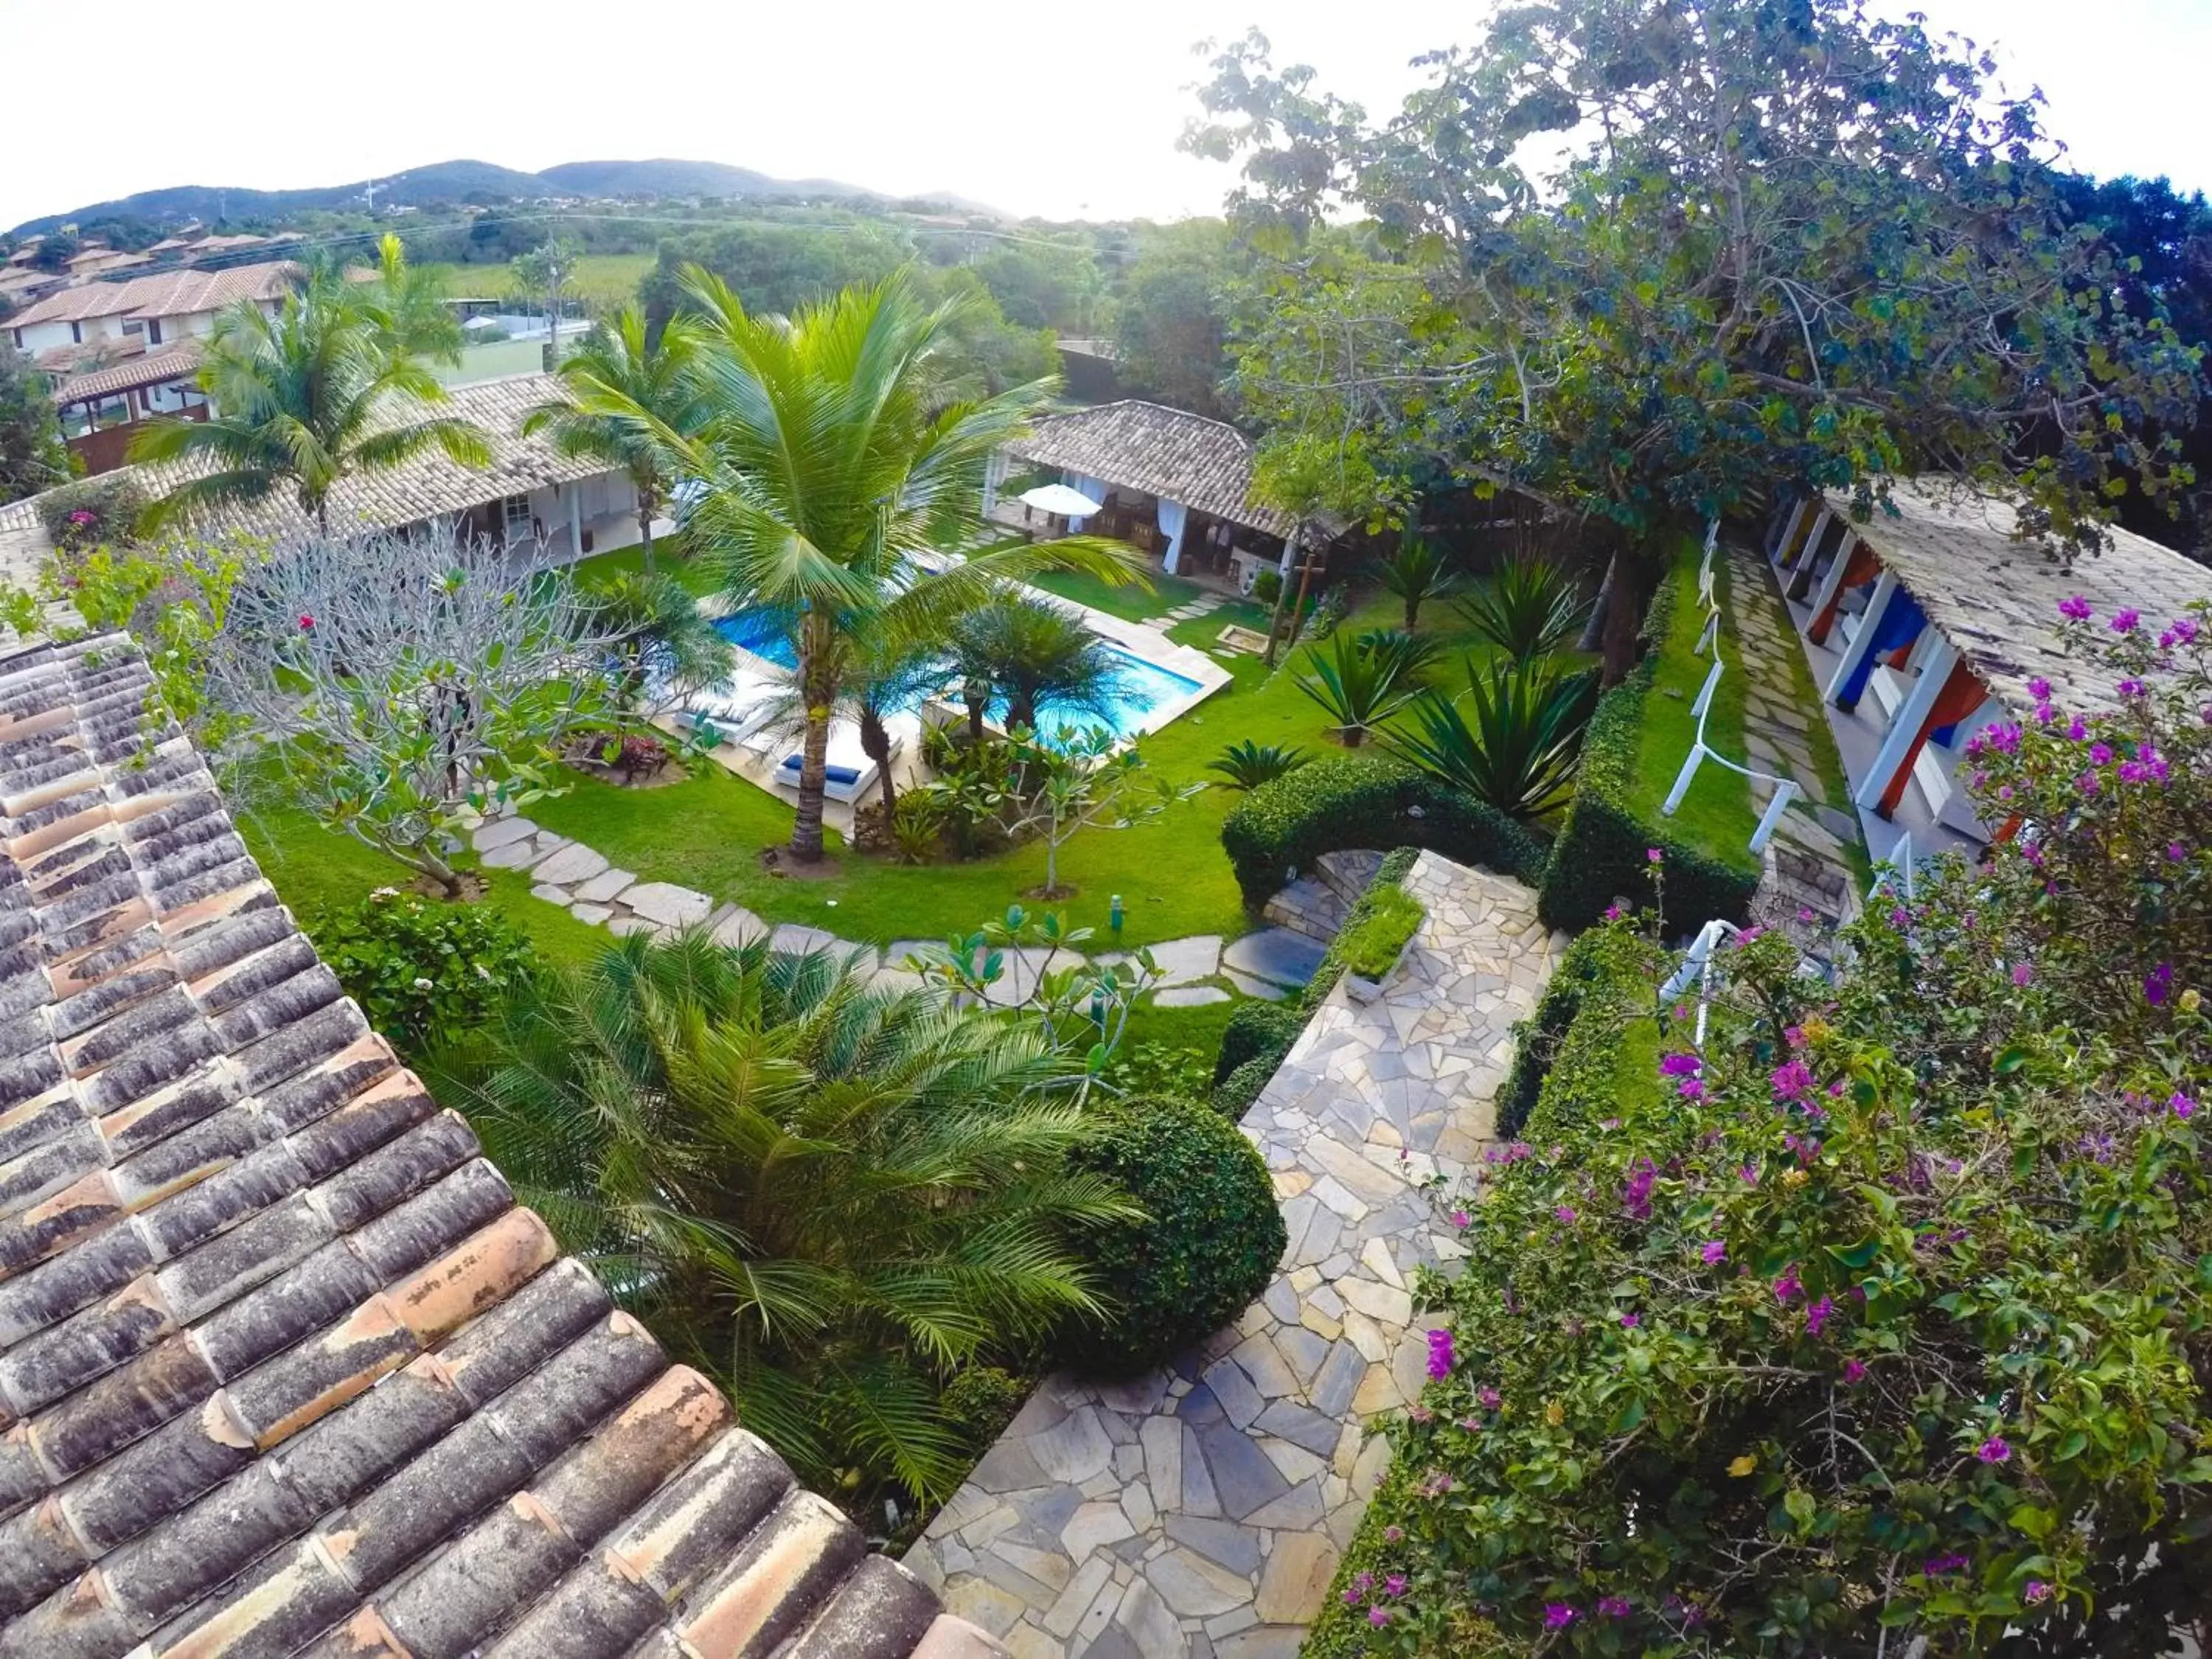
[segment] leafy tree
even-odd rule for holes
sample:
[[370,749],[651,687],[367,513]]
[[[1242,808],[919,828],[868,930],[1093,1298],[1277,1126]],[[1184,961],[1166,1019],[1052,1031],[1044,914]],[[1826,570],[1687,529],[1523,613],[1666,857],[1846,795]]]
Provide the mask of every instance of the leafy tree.
[[0,505],[64,483],[70,476],[70,459],[46,378],[33,368],[28,358],[0,337]]
[[483,467],[491,459],[483,433],[465,420],[429,412],[447,397],[443,387],[394,334],[399,319],[363,301],[343,283],[312,279],[301,290],[286,295],[274,316],[243,301],[218,316],[198,378],[216,411],[204,422],[164,417],[148,423],[131,446],[134,460],[199,463],[206,468],[154,503],[149,515],[160,524],[259,501],[286,489],[327,535],[331,493],[347,477],[391,470],[434,449],[463,466]]
[[881,283],[902,266],[910,250],[886,228],[865,222],[837,227],[750,222],[661,243],[656,266],[641,283],[640,296],[654,336],[678,313],[694,306],[687,272],[695,265],[717,276],[755,316],[794,313],[804,307],[820,304],[848,285]]
[[1005,702],[1004,728],[1038,726],[1041,706],[1049,702],[1059,719],[1089,714],[1108,719],[1127,678],[1125,659],[1066,607],[1008,586],[955,620],[948,632],[954,672],[967,684],[986,685]]
[[978,517],[987,458],[1041,407],[1047,388],[1040,383],[975,402],[944,395],[939,354],[958,306],[925,307],[904,275],[842,292],[787,319],[751,314],[719,277],[695,270],[686,280],[699,315],[680,325],[693,336],[696,430],[683,433],[644,405],[604,393],[603,406],[652,435],[670,466],[702,486],[686,520],[699,552],[738,607],[787,619],[797,658],[794,683],[805,715],[799,800],[789,852],[803,862],[823,857],[823,805],[829,729],[860,639],[885,649],[941,644],[956,618],[988,599],[1003,581],[1057,565],[1087,569],[1113,581],[1132,580],[1138,561],[1124,546],[1083,538],[1005,548],[944,563],[916,557],[954,544]]
[[729,950],[696,932],[664,943],[625,939],[589,967],[551,973],[484,1034],[482,1059],[454,1067],[453,1093],[516,1189],[663,1339],[731,1389],[744,1420],[814,1481],[833,1486],[895,1480],[918,1497],[943,1498],[965,1474],[963,1447],[939,1408],[942,1384],[965,1365],[1034,1342],[1063,1317],[1098,1313],[1080,1251],[1067,1241],[1135,1213],[1111,1180],[1066,1167],[1084,1118],[1059,1085],[1070,1070],[1035,1026],[957,1007],[941,991],[880,989],[859,960],[771,955],[763,942]]
[[494,1016],[502,1001],[526,982],[538,966],[529,942],[514,924],[489,906],[447,906],[384,887],[351,907],[317,915],[311,929],[318,951],[374,1026],[414,1060],[464,1038]]
[[581,347],[561,362],[562,396],[532,410],[522,427],[526,434],[547,430],[560,453],[599,459],[623,471],[635,492],[643,561],[648,573],[653,568],[653,519],[673,486],[663,449],[629,411],[642,408],[674,432],[687,432],[692,425],[692,390],[686,376],[690,336],[684,330],[652,336],[641,309],[635,304],[623,307],[611,319],[594,327]]
[[558,359],[559,325],[562,297],[573,277],[581,248],[569,239],[556,237],[509,259],[509,270],[517,290],[526,298],[543,295],[548,328],[547,342],[556,362]]
[[969,267],[988,289],[1009,322],[1016,326],[1086,335],[1093,326],[1103,289],[1102,276],[1088,249],[1078,246],[1042,246],[1026,241],[994,245],[969,259]]
[[1225,412],[1221,385],[1226,368],[1224,345],[1228,318],[1227,289],[1233,274],[1225,227],[1217,221],[1197,221],[1152,232],[1116,294],[1114,331],[1119,375],[1132,389],[1179,408],[1215,417]]
[[487,546],[461,551],[426,538],[381,535],[309,539],[240,572],[201,665],[210,698],[256,745],[278,748],[280,787],[307,811],[459,896],[462,878],[451,861],[467,813],[495,804],[524,805],[550,792],[560,753],[571,734],[604,724],[616,711],[604,664],[612,644],[567,573],[536,559],[514,570],[505,550]]
[[1463,1273],[1416,1287],[1439,1313],[1421,1410],[1391,1428],[1398,1458],[1352,1598],[1368,1652],[1996,1654],[2008,1659],[2187,1652],[2212,1632],[2204,1586],[2212,1559],[2211,1176],[2203,1127],[2212,1077],[2212,848],[2204,841],[2212,776],[2212,607],[2200,604],[2154,635],[2129,613],[2075,623],[2067,641],[2097,708],[2041,707],[1976,734],[1965,784],[1978,812],[2029,826],[1975,864],[1948,857],[1922,868],[1914,901],[1879,897],[1848,935],[1834,976],[1808,972],[1779,933],[1718,951],[1711,1018],[1654,994],[1656,946],[1620,923],[1589,936],[1616,965],[1575,988],[1583,1007],[1559,1041],[1523,1142],[1498,1151],[1469,1205]]
[[735,664],[734,648],[680,581],[667,574],[624,574],[584,589],[585,599],[593,610],[592,629],[608,637],[624,665],[619,678],[619,698],[634,711],[649,690],[658,708],[678,705],[694,693],[728,678]]
[[[1239,216],[1280,261],[1276,302],[1257,312],[1238,369],[1247,404],[1282,434],[1359,434],[1399,471],[1436,463],[1486,488],[1506,483],[1617,532],[1604,633],[1608,679],[1628,667],[1642,596],[1682,527],[1761,502],[1776,489],[1829,487],[1874,496],[1894,474],[1935,471],[2023,493],[2057,553],[2094,544],[2123,467],[2154,497],[2174,483],[2168,428],[2186,419],[2197,395],[2194,359],[2166,327],[2111,303],[2120,274],[2107,245],[2059,224],[2034,103],[1995,97],[1989,60],[1912,22],[1875,21],[1852,0],[1539,0],[1504,11],[1481,45],[1431,58],[1434,78],[1386,125],[1314,90],[1310,70],[1275,73],[1256,34],[1218,58],[1196,148],[1245,161]],[[1323,228],[1346,208],[1370,216],[1355,233]],[[1538,176],[1522,161],[1565,149],[1563,165]]]
[[1157,818],[1170,805],[1194,795],[1207,787],[1202,782],[1178,787],[1147,770],[1136,743],[1122,743],[1103,726],[1076,727],[1062,725],[1048,740],[1022,727],[1010,733],[1010,773],[1004,799],[1012,834],[1033,830],[1046,844],[1046,880],[1037,896],[1050,899],[1064,893],[1057,881],[1057,853],[1068,840],[1085,829],[1126,830]]
[[58,272],[65,269],[70,259],[82,251],[82,243],[73,228],[61,228],[45,233],[40,240],[30,261],[34,269],[47,272]]

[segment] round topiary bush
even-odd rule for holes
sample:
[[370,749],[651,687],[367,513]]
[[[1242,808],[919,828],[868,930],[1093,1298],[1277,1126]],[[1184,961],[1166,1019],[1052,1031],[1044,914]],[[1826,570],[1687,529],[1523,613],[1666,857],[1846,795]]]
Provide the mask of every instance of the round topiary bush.
[[1118,1181],[1150,1212],[1148,1221],[1109,1224],[1087,1235],[1084,1244],[1111,1311],[1108,1321],[1072,1333],[1066,1358],[1081,1371],[1103,1376],[1127,1376],[1143,1370],[1234,1321],[1267,1285],[1287,1246],[1286,1232],[1264,1163],[1234,1125],[1203,1105],[1163,1097],[1121,1102],[1099,1113],[1096,1129],[1071,1156],[1071,1164]]

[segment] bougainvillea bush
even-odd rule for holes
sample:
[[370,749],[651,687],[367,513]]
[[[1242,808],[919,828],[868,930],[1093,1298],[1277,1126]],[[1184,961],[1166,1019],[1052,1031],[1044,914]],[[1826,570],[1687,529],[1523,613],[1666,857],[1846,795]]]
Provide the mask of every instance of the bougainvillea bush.
[[1839,982],[1806,975],[1780,936],[1753,937],[1718,956],[1719,986],[1701,1052],[1691,1008],[1661,1007],[1656,1073],[1626,1088],[1609,1065],[1553,1070],[1522,1142],[1496,1150],[1464,1212],[1468,1262],[1455,1283],[1431,1279],[1430,1389],[1395,1433],[1396,1465],[1329,1623],[1375,1653],[2164,1655],[2175,1629],[2205,1638],[2212,1574],[2212,616],[2094,617],[2073,602],[2064,627],[2103,711],[2050,706],[1978,735],[1968,783],[1986,820],[2007,832],[1983,866],[1931,866],[1911,903],[1880,897],[1855,927]]

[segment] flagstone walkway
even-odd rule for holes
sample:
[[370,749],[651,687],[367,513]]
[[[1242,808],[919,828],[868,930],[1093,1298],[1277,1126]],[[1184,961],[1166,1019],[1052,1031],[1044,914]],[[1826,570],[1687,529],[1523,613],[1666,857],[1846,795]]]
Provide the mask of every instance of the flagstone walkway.
[[[771,925],[747,908],[675,884],[642,880],[587,846],[543,828],[525,816],[509,813],[483,820],[471,833],[483,866],[528,872],[535,897],[562,908],[578,921],[622,934],[645,932],[659,934],[703,923],[721,943],[736,945],[766,934],[775,951],[797,953],[823,951],[872,957],[879,981],[917,985],[920,978],[904,965],[909,957],[943,951],[942,939],[900,939],[881,948],[844,939],[821,929],[791,924]],[[1311,981],[1325,947],[1295,931],[1270,927],[1225,943],[1219,935],[1193,936],[1156,944],[1150,948],[1162,974],[1151,994],[1155,1005],[1168,1007],[1201,1006],[1232,999],[1220,981],[1247,995],[1279,1000]],[[1057,972],[1085,960],[1082,952],[1024,947],[1007,951],[1005,976],[991,988],[988,1000],[1006,1006],[1026,1000],[1048,964]],[[1124,953],[1109,952],[1097,957],[1102,963],[1121,961]]]
[[1512,1058],[1511,1025],[1531,1012],[1566,941],[1536,921],[1534,894],[1516,883],[1423,853],[1405,880],[1429,912],[1404,964],[1377,1001],[1362,1006],[1334,988],[1242,1124],[1271,1170],[1291,1241],[1274,1281],[1240,1322],[1167,1368],[1121,1386],[1048,1377],[904,1560],[942,1593],[949,1609],[996,1634],[1018,1659],[1293,1659],[1388,1461],[1387,1442],[1363,1436],[1369,1419],[1416,1399],[1425,1378],[1425,1337],[1408,1291],[1415,1271],[1459,1254],[1426,1182],[1463,1176],[1493,1133],[1493,1099]]

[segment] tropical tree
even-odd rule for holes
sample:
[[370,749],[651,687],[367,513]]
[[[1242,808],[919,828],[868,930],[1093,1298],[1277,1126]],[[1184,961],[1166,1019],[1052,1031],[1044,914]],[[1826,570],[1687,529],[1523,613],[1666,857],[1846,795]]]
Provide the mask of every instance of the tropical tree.
[[1566,671],[1553,658],[1494,659],[1480,670],[1471,657],[1464,664],[1468,690],[1458,701],[1426,690],[1409,705],[1407,723],[1383,734],[1389,747],[1434,778],[1517,817],[1536,817],[1564,802],[1579,763],[1581,738],[1597,702],[1598,677],[1593,670]]
[[1556,562],[1540,558],[1515,557],[1503,562],[1496,570],[1456,603],[1460,612],[1478,632],[1514,657],[1541,656],[1563,648],[1573,641],[1592,607],[1579,598],[1575,574]]
[[665,574],[623,574],[583,589],[585,599],[594,608],[593,629],[611,640],[624,665],[619,684],[623,703],[635,708],[648,687],[658,688],[658,702],[678,703],[691,693],[728,678],[735,664],[734,648],[680,581]]
[[1097,1314],[1085,1267],[1067,1243],[1134,1209],[1109,1181],[1068,1172],[1065,1160],[1084,1123],[1071,1090],[1077,1071],[1034,1024],[961,1008],[942,990],[881,988],[860,959],[771,955],[763,941],[733,950],[695,933],[664,942],[623,939],[590,966],[552,970],[484,1033],[481,1055],[448,1066],[445,1079],[520,1196],[680,1353],[728,1387],[744,1421],[815,1481],[838,1486],[893,1478],[917,1496],[942,1498],[958,1483],[967,1463],[938,1406],[941,1384],[960,1365],[1042,1339],[1064,1317]]
[[431,412],[447,397],[442,385],[398,341],[394,317],[362,301],[346,284],[311,278],[304,288],[286,295],[273,316],[246,301],[221,313],[208,340],[198,380],[215,411],[205,422],[166,417],[148,423],[131,448],[134,460],[193,462],[203,469],[152,504],[149,514],[157,524],[255,502],[287,489],[325,535],[330,530],[329,498],[344,479],[391,470],[434,449],[463,466],[482,467],[491,459],[484,433],[466,420]]
[[949,639],[955,670],[965,684],[987,685],[1006,702],[1005,728],[1036,727],[1041,705],[1050,702],[1057,717],[1091,714],[1107,719],[1126,678],[1126,660],[1068,609],[1047,599],[1006,587],[953,622]]
[[977,402],[944,395],[942,353],[961,302],[926,307],[904,275],[844,290],[788,318],[754,316],[719,278],[694,267],[684,279],[696,313],[670,325],[692,333],[693,430],[684,431],[644,404],[607,389],[599,404],[659,446],[667,466],[702,486],[684,517],[698,554],[739,608],[788,618],[805,722],[799,798],[788,852],[802,862],[823,857],[823,809],[829,730],[854,659],[849,641],[940,645],[956,617],[990,600],[1003,582],[1054,566],[1085,569],[1116,584],[1138,578],[1138,556],[1117,544],[1077,538],[945,559],[979,512],[987,459],[1041,408],[1050,383],[1038,382]]
[[70,477],[70,459],[46,379],[33,369],[28,359],[4,338],[0,338],[0,504],[13,501],[65,482]]
[[1398,653],[1366,651],[1346,634],[1340,631],[1331,639],[1327,653],[1317,645],[1306,647],[1306,671],[1295,677],[1297,686],[1328,714],[1334,723],[1334,736],[1346,747],[1360,746],[1370,732],[1409,702],[1417,690],[1402,678],[1403,659]]
[[543,294],[547,319],[549,362],[559,361],[559,326],[562,295],[573,278],[581,248],[566,238],[555,238],[510,258],[509,266],[514,284],[525,297]]
[[1230,787],[1248,792],[1307,764],[1311,758],[1304,750],[1292,746],[1256,744],[1249,738],[1227,745],[1219,756],[1206,763],[1207,769],[1221,774]]
[[665,330],[657,341],[650,336],[644,312],[633,302],[592,331],[583,344],[560,364],[561,396],[539,405],[525,418],[524,433],[549,431],[556,448],[563,455],[602,460],[624,472],[634,490],[645,568],[653,569],[653,520],[674,484],[664,447],[629,413],[647,410],[673,432],[689,431],[693,392],[686,374],[691,336],[683,329]]
[[301,262],[296,288],[318,300],[349,305],[368,317],[383,349],[390,356],[421,357],[459,366],[465,340],[459,320],[445,298],[445,274],[435,267],[411,264],[400,236],[388,232],[378,241],[376,263],[368,276],[357,276],[356,256],[342,251],[310,255]]
[[1415,630],[1420,606],[1428,599],[1445,597],[1459,586],[1459,577],[1428,540],[1409,533],[1395,553],[1377,563],[1375,576],[1384,590],[1401,600],[1404,608],[1404,629],[1409,635]]
[[1046,844],[1046,880],[1037,896],[1048,899],[1065,895],[1057,880],[1057,853],[1076,833],[1088,828],[1122,830],[1154,820],[1170,805],[1194,796],[1208,787],[1203,782],[1177,787],[1148,769],[1135,742],[1123,743],[1103,726],[1076,727],[1061,724],[1050,737],[1017,726],[1010,732],[1008,775],[1002,798],[1011,834],[1035,831]]

